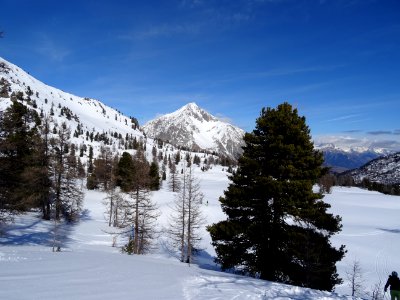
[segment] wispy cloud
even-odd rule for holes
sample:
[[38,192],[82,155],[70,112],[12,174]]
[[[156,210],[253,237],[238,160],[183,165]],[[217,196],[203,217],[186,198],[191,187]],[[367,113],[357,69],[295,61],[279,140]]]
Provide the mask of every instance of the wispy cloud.
[[392,131],[388,131],[380,130],[378,131],[371,131],[367,132],[367,134],[372,135],[391,135],[392,133]]
[[234,120],[233,119],[226,116],[220,113],[217,113],[215,116],[221,121],[226,122],[232,124],[234,124]]
[[352,135],[347,136],[325,135],[315,137],[314,138],[314,143],[317,145],[330,144],[334,144],[334,145],[343,149],[350,149],[359,147],[364,148],[379,148],[391,151],[400,151],[400,141],[395,139],[372,139],[365,137],[350,136]]
[[175,24],[168,24],[166,23],[164,24],[152,26],[143,30],[134,32],[131,34],[121,36],[121,38],[130,39],[143,39],[163,37],[167,37],[176,35],[191,34],[196,34],[200,33],[202,29],[205,25],[202,23]]
[[379,141],[374,141],[371,143],[371,147],[374,148],[381,148],[390,150],[395,151],[399,151],[400,149],[400,142],[396,140],[377,140]]
[[306,73],[319,72],[325,72],[334,70],[346,66],[342,64],[338,65],[320,65],[316,66],[296,67],[287,67],[279,68],[268,70],[261,72],[255,72],[243,74],[242,78],[248,77],[246,78],[252,78],[273,77],[293,75]]
[[192,8],[204,5],[204,1],[202,0],[182,0],[182,2],[181,0],[179,4],[180,6],[181,7],[187,7]]
[[[326,66],[295,67],[287,68],[278,68],[265,71],[257,72],[247,72],[235,73],[218,77],[218,78],[199,80],[192,83],[191,86],[201,86],[208,85],[215,86],[237,82],[242,82],[246,80],[280,77],[307,73],[312,72],[320,72],[332,70],[335,68],[339,68],[342,65],[333,66],[335,65],[328,65]],[[302,85],[298,87],[291,88],[287,88],[284,90],[288,93],[300,93],[311,90],[317,89],[328,85],[334,82],[330,81],[325,82],[311,83],[306,85]],[[281,96],[281,90],[277,93]]]
[[360,130],[346,130],[342,132],[345,133],[349,133],[347,134],[356,133],[360,133],[364,131]]
[[371,131],[367,132],[367,134],[372,135],[377,135],[375,136],[382,135],[400,135],[400,130],[398,129],[392,131],[388,130],[383,130]]
[[362,115],[358,114],[348,114],[350,115],[346,115],[330,119],[326,120],[326,122],[335,122],[340,121],[349,120],[360,117]]
[[130,33],[122,35],[119,38],[128,39],[147,39],[163,37],[169,37],[177,35],[187,35],[208,34],[222,32],[236,28],[240,25],[252,20],[254,12],[254,5],[249,5],[249,2],[255,3],[259,1],[253,1],[245,0],[239,1],[233,5],[220,5],[213,2],[215,1],[197,0],[181,0],[178,5],[178,10],[185,10],[185,18],[178,20],[168,20],[158,24],[152,24],[147,27],[137,29]]
[[71,50],[68,49],[59,43],[56,42],[45,34],[39,34],[38,41],[38,45],[36,45],[35,50],[39,53],[45,56],[50,58],[51,60],[60,62],[64,60],[67,56],[71,54]]

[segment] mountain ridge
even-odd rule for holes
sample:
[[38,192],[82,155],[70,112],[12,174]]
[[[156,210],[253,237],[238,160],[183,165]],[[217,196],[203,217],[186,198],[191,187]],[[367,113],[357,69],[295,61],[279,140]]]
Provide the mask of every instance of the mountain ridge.
[[366,177],[369,181],[387,185],[396,185],[400,184],[400,152],[395,153],[380,157],[372,160],[359,168],[349,171],[344,174],[350,175],[357,184],[361,183]]
[[[15,100],[23,103],[36,111],[43,116],[50,116],[50,121],[55,127],[65,122],[72,132],[80,132],[71,137],[71,141],[77,144],[92,144],[95,151],[105,144],[121,150],[127,149],[126,145],[133,139],[139,139],[143,142],[148,138],[144,133],[146,127],[140,127],[136,118],[126,116],[117,110],[95,99],[77,96],[46,84],[35,78],[21,68],[0,57],[0,111],[4,111]],[[230,124],[221,121],[204,110],[198,107],[196,103],[190,102],[177,111],[166,116],[177,119],[183,114],[176,128],[176,136],[182,135],[182,140],[178,141],[171,139],[169,135],[154,136],[164,141],[168,141],[178,146],[183,146],[192,151],[201,151],[206,150],[233,159],[237,158],[241,153],[242,138],[244,131]],[[185,141],[193,136],[193,132],[196,138],[195,142],[188,145]],[[93,136],[100,136],[105,142],[96,144],[97,140],[93,141]],[[207,127],[208,133],[197,128],[198,123]],[[185,119],[191,119],[190,128],[184,128]],[[149,134],[150,139],[155,135]]]
[[220,120],[203,109],[199,107],[196,103],[191,102],[173,112],[158,117],[146,123],[142,128],[145,133],[150,137],[167,141],[178,146],[184,147],[196,151],[203,150],[220,153],[233,159],[237,159],[242,153],[244,130],[226,122]]
[[144,140],[144,135],[139,129],[137,121],[134,117],[130,117],[126,116],[117,110],[106,105],[99,100],[77,96],[46,84],[35,78],[19,67],[11,63],[0,57],[0,111],[3,111],[11,105],[12,101],[18,101],[34,110],[43,117],[49,117],[52,128],[61,125],[64,121],[74,135],[72,135],[70,141],[78,145],[91,144],[96,152],[102,145],[108,145],[117,149],[123,149],[125,144],[131,139]]
[[358,168],[362,166],[372,160],[382,156],[382,152],[377,152],[372,149],[368,149],[364,151],[349,149],[351,150],[344,150],[337,147],[317,147],[318,150],[322,151],[324,158],[324,165],[330,167],[333,172],[339,173]]

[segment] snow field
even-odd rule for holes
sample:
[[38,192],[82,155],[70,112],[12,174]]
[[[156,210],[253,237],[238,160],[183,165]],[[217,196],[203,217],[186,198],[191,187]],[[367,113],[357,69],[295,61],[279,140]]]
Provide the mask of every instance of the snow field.
[[[158,249],[153,254],[136,256],[121,254],[118,247],[112,247],[112,237],[106,233],[109,229],[104,217],[103,192],[87,191],[81,221],[71,226],[60,225],[59,233],[63,242],[62,252],[56,253],[51,252],[54,223],[40,220],[37,213],[31,213],[17,218],[15,223],[7,231],[7,236],[0,237],[0,299],[168,299],[189,299],[193,300],[212,299],[351,299],[351,297],[264,281],[216,271],[217,267],[213,262],[214,250],[210,244],[211,240],[204,226],[202,230],[203,239],[199,256],[197,262],[191,266],[181,263],[163,247],[162,243],[166,238],[162,231],[167,225],[175,193],[169,192],[165,182],[161,190],[153,193],[153,200],[158,203],[161,214],[158,223],[160,230]],[[332,205],[331,212],[342,215],[343,231],[331,239],[334,245],[346,244],[348,252],[344,260],[337,265],[341,277],[346,280],[346,272],[355,258],[359,260],[365,281],[363,290],[367,291],[380,279],[384,284],[389,273],[400,265],[397,250],[400,243],[398,236],[400,229],[398,222],[400,207],[399,197],[388,196],[355,188],[336,188],[324,200]],[[222,171],[222,167],[216,166],[206,172],[195,171],[205,196],[202,208],[207,225],[225,218],[221,210],[218,199],[229,184],[226,172]],[[350,290],[346,282],[335,289],[339,294],[348,294]],[[122,246],[124,241],[121,237],[117,242],[117,246]]]

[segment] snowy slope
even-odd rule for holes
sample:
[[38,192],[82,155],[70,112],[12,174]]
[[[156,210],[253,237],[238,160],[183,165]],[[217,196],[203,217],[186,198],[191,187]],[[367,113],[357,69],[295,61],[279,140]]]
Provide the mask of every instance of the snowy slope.
[[[51,116],[52,123],[60,125],[64,121],[73,133],[79,123],[83,132],[105,133],[112,139],[111,133],[116,132],[124,137],[128,134],[140,138],[143,134],[133,126],[131,119],[112,108],[107,106],[98,100],[76,96],[47,85],[39,81],[17,66],[7,61],[0,57],[0,91],[4,91],[0,95],[0,111],[2,111],[11,104],[11,97],[21,92],[25,100],[22,102],[32,108],[36,107],[38,114],[42,111],[44,115]],[[99,143],[86,141],[84,134],[78,138],[72,139],[72,141],[78,144],[80,143],[93,144],[93,146],[98,147]],[[118,146],[118,140],[114,138],[114,144]],[[52,109],[55,115],[50,115]],[[65,113],[70,111],[70,117]],[[26,100],[29,94],[30,101]]]
[[143,129],[148,136],[170,142],[173,144],[196,150],[201,150],[215,151],[232,158],[237,158],[240,153],[242,153],[241,147],[243,144],[244,131],[241,129],[218,119],[199,107],[194,103],[189,103],[178,110],[172,113],[164,115],[154,120],[150,121],[143,126]]
[[[361,269],[363,298],[370,299],[371,290],[375,285],[380,283],[380,290],[383,294],[383,287],[390,273],[394,270],[400,271],[400,257],[397,252],[400,247],[399,233],[400,197],[386,195],[376,192],[356,188],[334,187],[332,194],[327,195],[324,200],[332,205],[331,211],[335,214],[341,215],[342,219],[343,228],[341,233],[332,237],[333,244],[337,246],[344,244],[348,252],[343,260],[337,264],[340,276],[345,280],[345,283],[336,287],[336,291],[340,293],[350,293],[348,281],[346,273],[350,271],[354,261],[359,261]],[[391,298],[386,293],[387,299]]]
[[[81,221],[71,227],[63,226],[60,234],[63,238],[62,253],[51,253],[53,223],[42,221],[33,213],[19,217],[16,223],[9,228],[7,237],[0,237],[0,299],[122,299],[192,299],[261,299],[354,299],[350,297],[259,280],[211,270],[216,268],[212,261],[213,250],[203,230],[203,245],[204,251],[198,259],[198,263],[190,266],[180,263],[160,246],[152,255],[130,256],[120,253],[118,248],[111,247],[111,236],[105,233],[108,227],[104,218],[104,207],[101,202],[105,195],[97,191],[87,191],[85,201],[85,210]],[[328,197],[337,212],[345,213],[343,236],[336,237],[334,242],[339,244],[346,240],[350,254],[353,248],[358,252],[360,245],[371,243],[372,238],[378,236],[385,248],[396,233],[376,230],[371,226],[365,227],[366,219],[358,218],[360,214],[353,210],[354,206],[360,206],[368,217],[375,217],[394,202],[385,196],[356,189],[335,189],[333,194]],[[228,184],[225,172],[219,167],[215,167],[206,174],[196,167],[196,175],[200,177],[202,189],[209,204],[202,207],[208,224],[224,218],[217,199]],[[381,276],[385,276],[387,267],[384,260],[377,260],[384,265],[371,266],[376,262],[379,245],[372,245],[358,256],[362,262],[366,261],[372,272],[367,274],[375,280],[377,267]],[[160,229],[165,225],[174,195],[164,188],[160,191],[152,194],[162,213],[159,222]],[[382,228],[392,229],[395,218],[393,213],[386,220]],[[371,200],[364,206],[360,200],[366,196]],[[354,233],[360,238],[354,242],[348,237]],[[381,201],[370,210],[374,198]],[[381,254],[394,255],[390,248]],[[343,292],[348,292],[348,288],[343,285]],[[400,210],[400,205],[396,205],[396,213]],[[123,241],[118,239],[118,246],[122,245]]]
[[351,171],[347,173],[352,176],[356,183],[360,183],[364,178],[368,178],[372,182],[376,182],[386,184],[400,184],[400,152],[397,153],[381,157],[373,160],[361,167],[357,169]]

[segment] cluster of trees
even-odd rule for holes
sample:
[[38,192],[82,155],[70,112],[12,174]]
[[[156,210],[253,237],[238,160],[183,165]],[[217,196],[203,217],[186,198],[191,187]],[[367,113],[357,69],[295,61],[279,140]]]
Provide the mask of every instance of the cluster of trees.
[[[179,153],[182,151],[186,151],[187,155],[191,152],[195,152],[202,153],[204,158],[204,164],[208,165],[204,167],[205,172],[211,164],[216,164],[229,167],[235,166],[237,162],[233,159],[226,156],[215,151],[210,151],[197,148],[191,149],[188,147],[177,145],[176,147]],[[200,166],[201,161],[201,157],[196,154],[191,158],[194,160],[191,162],[197,165]],[[164,141],[160,139],[156,139],[157,144],[160,149],[167,144],[169,144],[169,141]],[[179,161],[176,162],[179,163]]]
[[50,122],[49,118],[40,119],[36,111],[31,109],[17,101],[13,101],[11,106],[0,114],[0,223],[10,221],[16,213],[23,212],[35,208],[40,208],[44,219],[49,220],[53,217],[58,221],[62,216],[71,221],[79,217],[83,197],[81,180],[85,175],[84,167],[75,153],[75,146],[69,143],[70,132],[65,123],[58,127],[56,134],[50,134]]
[[[129,254],[143,254],[151,251],[154,240],[159,234],[156,224],[159,213],[157,206],[151,199],[150,192],[159,189],[161,180],[157,159],[157,155],[153,153],[153,161],[149,164],[144,154],[143,148],[139,148],[134,155],[124,152],[121,157],[113,157],[109,150],[103,148],[99,156],[93,161],[93,173],[88,176],[88,185],[91,181],[91,176],[96,178],[96,187],[104,189],[107,193],[104,203],[106,207],[106,218],[111,229],[109,233],[115,236],[123,235],[128,236],[128,240],[122,250]],[[182,262],[191,263],[200,238],[198,231],[203,221],[200,211],[200,207],[204,197],[200,190],[199,184],[193,173],[192,163],[193,159],[189,158],[182,169],[178,172],[178,166],[181,159],[179,152],[170,161],[170,177],[168,183],[169,188],[176,195],[173,207],[173,213],[170,217],[170,224],[167,231],[171,245],[175,252],[179,253],[179,257]],[[168,161],[165,155],[162,160]]]
[[370,190],[371,190],[390,195],[400,195],[400,184],[386,184],[372,181],[367,178],[363,178],[363,180],[359,183],[354,185],[356,186]]
[[341,280],[338,276],[335,263],[343,258],[345,252],[344,245],[337,249],[330,244],[330,237],[341,230],[340,217],[326,212],[330,205],[322,201],[323,194],[313,192],[313,186],[324,173],[322,154],[314,149],[309,130],[304,117],[300,117],[295,109],[288,103],[283,103],[275,109],[263,109],[256,123],[256,129],[251,133],[247,133],[244,138],[245,144],[243,156],[239,160],[238,170],[230,177],[232,182],[219,200],[227,219],[207,227],[217,254],[217,260],[224,269],[233,269],[263,279],[323,290],[332,290]]
[[106,207],[106,218],[110,227],[115,228],[109,233],[115,236],[122,235],[128,235],[128,241],[122,250],[130,254],[144,254],[151,250],[153,241],[157,233],[156,228],[156,221],[159,214],[157,207],[150,197],[150,191],[160,189],[160,179],[158,165],[156,162],[149,163],[146,159],[143,149],[139,148],[133,156],[127,152],[124,152],[121,157],[114,156],[108,147],[102,147],[99,155],[93,162],[93,170],[88,176],[87,185],[89,189],[99,188],[106,191],[107,197],[103,200]]
[[373,191],[377,191],[384,194],[391,195],[400,195],[400,184],[388,184],[372,181],[368,177],[363,178],[360,182],[356,182],[351,175],[345,172],[341,174],[336,174],[332,173],[326,174],[320,178],[318,182],[322,189],[320,190],[324,193],[330,193],[332,186],[348,186],[346,187],[354,186]]

